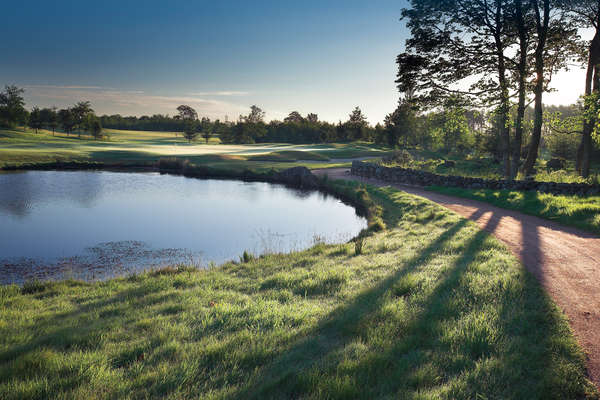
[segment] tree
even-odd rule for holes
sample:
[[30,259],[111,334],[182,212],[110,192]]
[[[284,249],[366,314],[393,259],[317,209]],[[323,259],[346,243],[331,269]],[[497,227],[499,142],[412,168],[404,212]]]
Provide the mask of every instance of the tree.
[[351,140],[355,140],[368,139],[366,133],[368,125],[366,116],[362,113],[361,109],[357,106],[351,113],[348,120],[345,125],[346,135],[346,139]]
[[103,131],[101,123],[99,118],[95,115],[89,112],[86,117],[85,124],[85,128],[88,133],[95,139],[102,139],[103,135]]
[[[402,10],[402,15],[411,31],[411,38],[407,40],[406,51],[397,57],[398,69],[397,82],[400,92],[415,91],[415,101],[426,107],[439,105],[452,95],[467,95],[471,101],[485,106],[496,105],[499,111],[499,124],[505,175],[510,176],[510,132],[508,124],[508,116],[510,108],[510,91],[506,52],[514,42],[506,12],[507,8],[507,0],[466,0],[462,1],[410,0],[411,8]],[[468,78],[475,80],[466,91],[458,86]]]
[[34,107],[31,112],[29,118],[29,126],[33,129],[34,129],[37,135],[38,131],[38,130],[42,128],[42,118],[40,109],[38,107]]
[[191,107],[187,105],[181,105],[177,107],[177,111],[179,112],[179,117],[183,120],[197,120],[198,116],[197,112]]
[[592,149],[592,135],[597,124],[597,116],[600,109],[598,102],[600,95],[600,0],[581,0],[575,1],[561,0],[559,5],[573,16],[574,22],[583,28],[590,28],[594,29],[594,35],[592,40],[587,44],[586,53],[583,58],[587,60],[587,68],[585,81],[584,104],[584,118],[581,139],[577,152],[576,163],[576,168],[580,175],[584,177],[588,177],[590,172],[590,165]]
[[24,90],[15,86],[10,86],[6,85],[4,92],[0,92],[0,125],[8,127],[13,127],[17,124],[25,121],[27,115],[27,111],[24,107],[25,104],[23,96]]
[[292,111],[284,120],[285,123],[300,123],[304,122],[304,119],[298,111]]
[[194,120],[188,119],[185,124],[184,127],[184,136],[188,141],[189,144],[193,140],[195,140],[198,135],[197,126],[197,122]]
[[319,121],[318,116],[317,114],[313,113],[309,113],[306,118],[306,120],[310,123],[317,123]]
[[262,109],[255,105],[251,105],[251,111],[249,115],[242,118],[245,122],[250,123],[256,124],[260,123],[264,123],[264,119],[266,114]]
[[76,124],[74,115],[71,109],[61,109],[58,113],[58,120],[59,124],[68,136],[72,132]]
[[567,62],[580,51],[578,42],[577,30],[565,13],[561,13],[557,6],[559,2],[548,0],[529,0],[532,13],[535,39],[534,62],[534,123],[529,146],[523,169],[525,175],[531,175],[537,160],[543,125],[543,93],[547,91],[553,73],[565,67]]
[[81,137],[81,132],[84,127],[84,123],[88,114],[93,113],[93,110],[89,101],[82,101],[75,104],[75,106],[71,108],[71,112],[75,123],[75,125],[78,129],[79,133],[79,137]]
[[400,139],[404,137],[404,145],[408,145],[408,138],[411,132],[413,132],[416,128],[416,116],[414,108],[409,101],[401,98],[396,109],[393,113],[387,115],[384,120],[385,134],[387,144],[391,147],[396,147],[399,143]]
[[45,108],[40,111],[41,115],[42,125],[46,126],[46,127],[51,129],[54,137],[56,128],[58,127],[58,118],[56,108]]

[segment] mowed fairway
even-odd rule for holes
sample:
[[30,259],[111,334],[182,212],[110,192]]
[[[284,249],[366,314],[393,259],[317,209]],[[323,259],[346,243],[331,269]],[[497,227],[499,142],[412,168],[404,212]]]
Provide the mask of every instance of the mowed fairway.
[[[354,255],[354,244],[318,245],[300,253],[268,255],[245,263],[230,263],[204,271],[180,267],[98,283],[66,282],[0,287],[0,399],[95,398],[245,399],[250,398],[362,399],[385,398],[416,399],[568,399],[595,398],[595,390],[585,377],[584,358],[563,316],[536,281],[498,241],[469,222],[435,204],[391,188],[371,188],[367,191],[384,209],[383,217],[389,229],[367,239],[362,255]],[[357,183],[334,183],[352,191]]]
[[[207,145],[201,137],[191,143],[187,143],[180,133],[139,131],[105,130],[110,139],[96,141],[83,134],[80,139],[77,134],[67,135],[63,133],[56,133],[54,137],[50,131],[40,130],[38,134],[18,130],[0,130],[0,167],[53,162],[57,160],[66,161],[92,161],[112,163],[143,162],[155,162],[161,157],[177,157],[186,158],[198,164],[220,164],[226,160],[229,168],[245,165],[252,168],[271,167],[279,167],[278,163],[283,163],[286,168],[295,161],[309,161],[317,166],[318,163],[331,163],[330,160],[369,156],[376,157],[385,154],[385,150],[369,144],[354,143],[350,144],[304,145],[276,144],[261,144],[243,145],[221,144],[219,138],[212,138]],[[334,165],[348,163],[344,161]]]

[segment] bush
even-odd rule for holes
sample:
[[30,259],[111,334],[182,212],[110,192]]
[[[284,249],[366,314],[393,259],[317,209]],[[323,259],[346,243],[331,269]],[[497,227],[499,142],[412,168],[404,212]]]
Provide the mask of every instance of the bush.
[[386,164],[397,164],[403,166],[405,166],[412,163],[413,159],[412,155],[406,150],[402,149],[403,150],[394,150],[392,154],[389,155],[382,158],[382,162]]
[[240,262],[245,263],[247,263],[255,259],[255,256],[251,253],[250,253],[245,250],[240,258]]
[[354,241],[355,247],[355,255],[360,255],[363,253],[363,249],[365,238],[365,236],[364,235],[360,235],[356,237]]
[[159,170],[172,170],[181,171],[189,167],[190,163],[189,160],[173,157],[169,157],[167,158],[160,158],[158,162],[158,166]]

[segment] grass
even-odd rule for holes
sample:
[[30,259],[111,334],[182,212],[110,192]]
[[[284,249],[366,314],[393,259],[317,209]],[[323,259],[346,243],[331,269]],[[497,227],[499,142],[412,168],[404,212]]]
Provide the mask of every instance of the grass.
[[[425,171],[442,175],[450,175],[489,179],[503,179],[502,170],[502,165],[494,160],[490,157],[453,154],[449,154],[439,151],[433,151],[418,149],[409,150],[414,159],[410,164],[404,167]],[[591,176],[586,179],[580,177],[576,172],[574,166],[574,162],[567,162],[566,170],[551,171],[546,168],[547,158],[551,157],[543,152],[542,157],[538,160],[535,180],[542,182],[577,183],[599,184],[600,180],[600,166],[596,163],[592,164]],[[451,161],[455,165],[447,164],[445,161]],[[519,175],[517,179],[523,179],[523,175]]]
[[473,224],[432,203],[390,188],[358,188],[355,183],[333,183],[337,192],[357,191],[356,197],[368,197],[380,206],[387,229],[365,238],[360,255],[355,255],[354,243],[335,245],[318,244],[305,251],[288,254],[272,254],[205,270],[179,266],[99,283],[69,281],[0,287],[0,399],[69,398],[169,398],[173,399],[286,398],[518,399],[560,399],[593,398],[597,394],[585,377],[584,360],[564,317],[535,280],[499,242]]
[[600,235],[600,196],[581,197],[574,195],[558,195],[535,192],[526,192],[503,190],[453,188],[443,187],[429,187],[428,189],[437,192],[454,196],[477,200],[489,203],[502,208],[514,210],[555,221],[568,226],[571,226]]
[[283,162],[306,161],[327,161],[331,160],[328,157],[316,152],[312,151],[287,150],[285,151],[280,151],[250,156],[247,159],[251,161],[270,161]]
[[29,166],[55,162],[59,160],[65,162],[97,162],[123,165],[132,164],[149,164],[157,162],[161,157],[176,157],[189,160],[193,163],[239,170],[249,168],[257,170],[281,169],[303,164],[311,168],[349,166],[350,162],[334,160],[369,155],[374,157],[385,153],[386,149],[371,144],[363,143],[304,145],[276,144],[235,145],[221,144],[219,138],[211,138],[209,145],[200,139],[190,144],[179,134],[172,132],[105,130],[110,138],[103,140],[94,140],[84,135],[80,138],[76,135],[68,135],[58,132],[53,136],[51,132],[42,129],[38,134],[20,129],[14,130],[0,130],[0,168]]

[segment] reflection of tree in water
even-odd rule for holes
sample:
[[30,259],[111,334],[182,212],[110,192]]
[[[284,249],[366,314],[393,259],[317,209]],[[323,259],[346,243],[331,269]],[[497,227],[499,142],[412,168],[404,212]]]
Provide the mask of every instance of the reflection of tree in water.
[[31,175],[26,172],[13,172],[0,174],[0,210],[4,213],[11,214],[18,217],[24,217],[30,213],[32,201],[31,200],[31,194],[33,187],[31,183]]
[[102,189],[101,173],[95,172],[30,171],[0,174],[0,210],[18,217],[24,217],[30,214],[32,209],[42,204],[62,199],[67,199],[77,203],[86,208],[93,206]]
[[64,192],[65,197],[79,204],[84,207],[88,208],[92,207],[100,196],[102,188],[102,180],[100,172],[89,172],[68,172],[69,176],[66,183],[68,183],[67,191]]

